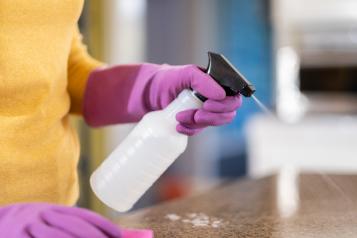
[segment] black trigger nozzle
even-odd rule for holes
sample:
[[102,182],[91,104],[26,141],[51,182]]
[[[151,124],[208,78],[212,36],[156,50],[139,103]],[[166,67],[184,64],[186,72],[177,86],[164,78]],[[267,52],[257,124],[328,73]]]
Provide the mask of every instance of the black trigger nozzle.
[[222,86],[225,91],[227,96],[233,96],[239,93],[246,97],[250,97],[255,91],[255,87],[235,68],[223,55],[211,52],[208,52],[209,61],[208,66],[205,72],[210,75],[220,86]]

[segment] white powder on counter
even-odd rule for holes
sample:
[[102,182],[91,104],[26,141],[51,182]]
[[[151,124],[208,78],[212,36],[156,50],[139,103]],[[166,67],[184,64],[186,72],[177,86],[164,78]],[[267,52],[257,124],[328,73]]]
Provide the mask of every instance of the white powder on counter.
[[165,217],[170,220],[173,221],[180,221],[184,223],[188,223],[192,224],[193,227],[207,227],[209,226],[214,228],[218,228],[223,224],[223,220],[212,217],[210,217],[207,215],[203,213],[189,213],[182,217],[176,214],[172,213],[171,214],[167,214]]
[[171,220],[171,221],[175,221],[180,220],[181,217],[175,214],[167,214],[166,217],[167,218]]

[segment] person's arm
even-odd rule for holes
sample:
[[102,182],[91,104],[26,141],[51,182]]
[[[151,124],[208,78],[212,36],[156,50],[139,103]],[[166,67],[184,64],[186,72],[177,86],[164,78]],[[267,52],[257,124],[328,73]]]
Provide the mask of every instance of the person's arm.
[[99,69],[92,72],[89,77],[85,91],[83,107],[83,115],[87,123],[92,126],[100,126],[118,123],[135,122],[141,119],[144,114],[148,112],[165,108],[169,103],[175,99],[182,90],[187,89],[193,89],[208,99],[204,103],[202,108],[180,112],[175,116],[178,122],[177,131],[187,135],[193,135],[197,133],[207,126],[215,126],[225,124],[231,122],[236,114],[236,110],[241,106],[241,96],[226,96],[225,91],[210,76],[206,74],[198,67],[194,65],[184,65],[180,66],[162,65],[143,63],[144,64],[121,65]]
[[82,36],[77,26],[76,26],[73,33],[72,41],[68,63],[68,84],[67,88],[70,96],[71,104],[70,112],[77,114],[82,114],[82,108],[83,96],[84,92],[87,82],[88,77],[93,70],[104,65],[104,64],[96,60],[89,55],[87,51],[87,47],[82,43]]

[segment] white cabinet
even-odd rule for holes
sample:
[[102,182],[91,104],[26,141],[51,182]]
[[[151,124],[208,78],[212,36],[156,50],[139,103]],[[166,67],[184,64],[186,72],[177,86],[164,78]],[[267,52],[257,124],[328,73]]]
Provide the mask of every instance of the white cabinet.
[[292,168],[301,171],[324,173],[357,173],[357,117],[345,116],[334,116],[322,116],[308,117],[295,124],[285,124],[264,116],[257,116],[250,121],[246,128],[248,143],[248,174],[254,177],[259,177],[274,173],[286,168]]

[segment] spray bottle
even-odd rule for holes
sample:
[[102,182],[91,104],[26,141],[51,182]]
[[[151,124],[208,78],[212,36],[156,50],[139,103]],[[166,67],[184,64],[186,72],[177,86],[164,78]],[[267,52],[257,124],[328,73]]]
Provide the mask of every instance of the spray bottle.
[[[90,178],[90,182],[92,189],[96,195],[103,203],[116,210],[121,212],[128,211],[151,186],[178,157],[185,151],[188,141],[188,137],[175,131],[177,123],[175,116],[178,112],[190,109],[200,108],[203,104],[206,98],[197,92],[190,90],[184,90],[163,110],[147,113],[126,138],[93,173]],[[254,86],[241,75],[223,55],[209,52],[209,63],[205,72],[211,76],[218,84],[224,88],[227,96],[237,95],[239,93],[249,98],[255,91]]]

